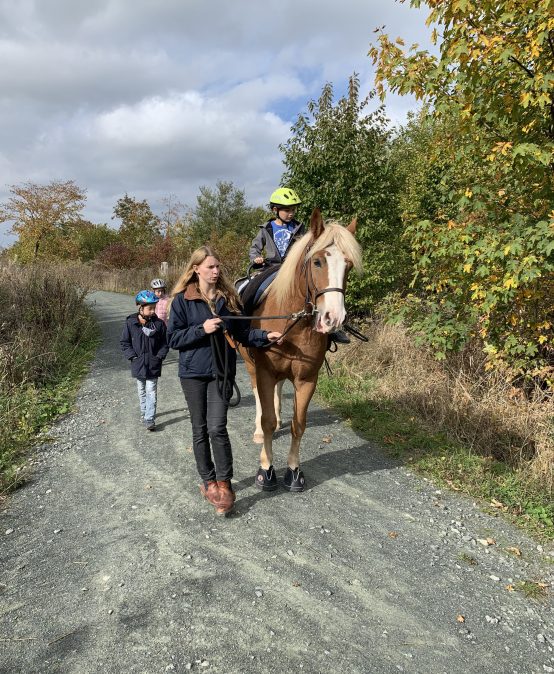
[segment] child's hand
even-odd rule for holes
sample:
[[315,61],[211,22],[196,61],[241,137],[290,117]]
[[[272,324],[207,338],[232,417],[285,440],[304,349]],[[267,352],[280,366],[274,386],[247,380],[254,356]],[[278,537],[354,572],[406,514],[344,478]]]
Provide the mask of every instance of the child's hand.
[[264,258],[260,256],[257,257],[252,261],[256,264],[263,264],[264,260]]
[[212,334],[218,330],[222,323],[222,319],[218,318],[212,318],[206,320],[203,324],[204,331],[208,334]]
[[282,333],[274,331],[267,333],[267,340],[273,343],[282,344]]

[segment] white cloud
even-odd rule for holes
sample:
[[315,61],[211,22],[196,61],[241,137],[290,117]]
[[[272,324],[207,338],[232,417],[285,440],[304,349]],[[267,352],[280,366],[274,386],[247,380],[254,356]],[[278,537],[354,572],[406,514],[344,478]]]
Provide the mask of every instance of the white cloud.
[[[393,0],[378,3],[365,0],[322,1],[256,0],[135,0],[132,4],[123,0],[93,0],[84,4],[73,0],[0,0],[0,176],[0,202],[7,197],[7,185],[25,181],[46,182],[57,179],[73,179],[88,190],[87,216],[96,221],[109,221],[114,203],[124,192],[159,203],[165,194],[172,193],[192,205],[201,184],[213,185],[217,179],[233,180],[253,202],[264,203],[283,172],[278,146],[288,138],[291,122],[310,98],[317,97],[325,81],[332,81],[340,92],[353,70],[361,73],[362,91],[371,89],[372,73],[367,53],[375,26],[385,24],[391,36],[426,42],[425,15]],[[410,102],[395,100],[387,112],[394,121],[401,121]]]

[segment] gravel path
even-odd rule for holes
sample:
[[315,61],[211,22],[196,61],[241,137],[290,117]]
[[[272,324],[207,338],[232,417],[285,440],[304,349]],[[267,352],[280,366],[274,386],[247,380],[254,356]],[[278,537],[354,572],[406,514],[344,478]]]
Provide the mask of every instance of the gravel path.
[[[158,430],[149,434],[139,425],[135,385],[117,344],[124,317],[134,309],[127,296],[97,292],[91,297],[105,338],[77,400],[77,410],[60,421],[50,434],[54,439],[35,452],[34,479],[11,496],[7,510],[0,515],[0,671],[7,674],[44,672],[121,674],[199,671],[227,674],[303,672],[452,674],[472,672],[518,674],[554,672],[554,551],[541,548],[504,522],[481,513],[472,501],[440,490],[390,460],[319,406],[312,404],[302,454],[309,490],[300,494],[258,492],[253,484],[258,462],[258,447],[251,442],[255,406],[243,367],[238,367],[243,403],[228,415],[235,460],[236,513],[228,518],[215,518],[211,506],[200,497],[191,447],[191,430],[177,376],[176,353],[169,355],[160,384]],[[549,583],[551,597],[539,602],[505,588],[525,580]],[[289,439],[286,429],[276,435],[275,464],[281,478]],[[285,421],[290,418],[291,394],[285,386]],[[519,548],[520,557],[506,548]]]

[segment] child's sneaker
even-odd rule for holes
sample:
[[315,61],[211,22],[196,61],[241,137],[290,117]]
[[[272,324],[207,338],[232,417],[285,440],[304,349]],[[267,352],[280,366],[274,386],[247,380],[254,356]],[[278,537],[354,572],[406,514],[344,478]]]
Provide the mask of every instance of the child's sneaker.
[[154,431],[155,429],[155,421],[153,420],[148,420],[150,421],[145,421],[145,426],[146,430],[150,431]]
[[337,343],[345,344],[349,344],[351,341],[347,334],[342,330],[337,329],[329,335],[331,340]]

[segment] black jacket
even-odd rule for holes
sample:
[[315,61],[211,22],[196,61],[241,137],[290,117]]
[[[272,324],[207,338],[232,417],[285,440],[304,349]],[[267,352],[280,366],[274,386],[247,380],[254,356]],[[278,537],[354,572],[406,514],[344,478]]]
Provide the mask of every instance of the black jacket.
[[[179,351],[179,378],[216,377],[216,365],[213,361],[211,336],[204,331],[203,324],[206,320],[214,317],[207,303],[198,292],[195,283],[190,283],[184,293],[175,296],[171,305],[168,327],[168,342],[170,347]],[[237,341],[246,346],[262,346],[267,344],[267,331],[260,329],[251,329],[247,320],[229,320],[224,323],[228,331]],[[212,334],[218,342],[221,355],[227,349],[229,379],[233,380],[236,373],[236,353],[226,339],[221,329]],[[216,313],[223,319],[232,314],[227,308],[223,296],[216,301]]]
[[121,348],[126,358],[130,360],[132,376],[139,379],[152,379],[161,376],[162,362],[169,350],[167,340],[166,327],[163,321],[156,317],[148,323],[148,327],[155,327],[155,332],[150,336],[146,336],[142,330],[142,326],[138,318],[138,314],[136,313],[127,317],[120,339]]

